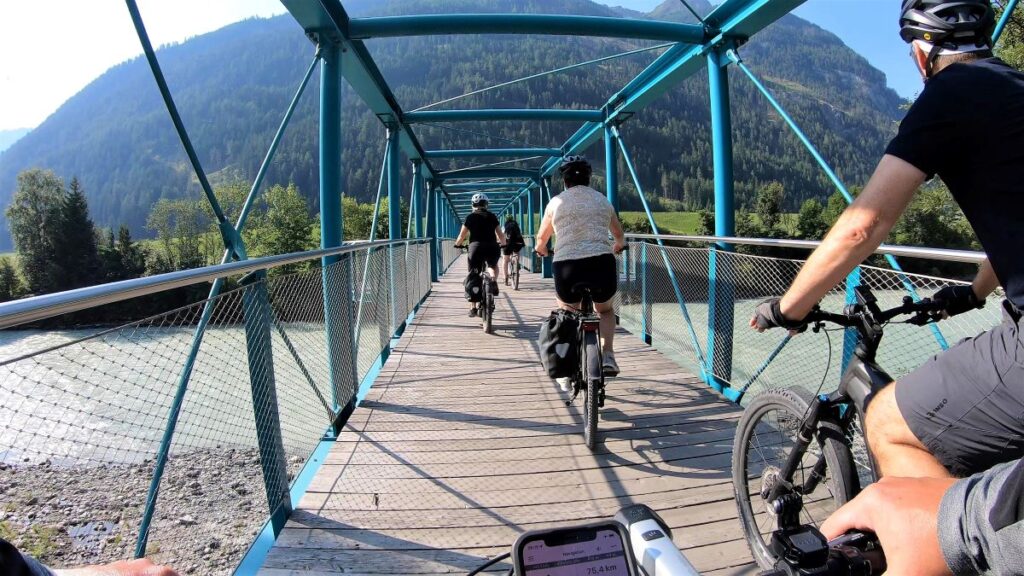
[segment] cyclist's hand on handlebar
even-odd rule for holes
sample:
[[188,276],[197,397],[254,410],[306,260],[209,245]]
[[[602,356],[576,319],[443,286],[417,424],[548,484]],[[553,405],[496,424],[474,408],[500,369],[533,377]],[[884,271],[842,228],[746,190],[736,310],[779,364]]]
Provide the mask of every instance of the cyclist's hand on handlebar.
[[945,317],[950,317],[975,309],[982,308],[985,303],[985,299],[979,299],[971,285],[956,285],[942,288],[933,295],[932,300],[945,306]]
[[535,247],[534,252],[542,257],[546,257],[549,255],[547,246],[544,244],[540,244]]
[[822,532],[829,541],[851,530],[874,531],[878,537],[885,555],[889,574],[945,575],[950,574],[939,544],[937,515],[942,498],[956,479],[912,478],[887,478],[869,486],[855,498],[837,511],[820,526]]
[[626,248],[626,243],[623,241],[616,240],[612,248],[614,254],[618,255],[622,253]]
[[780,306],[781,298],[771,298],[763,302],[756,307],[754,315],[750,321],[750,326],[758,332],[763,332],[769,329],[778,327],[789,330],[791,334],[795,334],[805,331],[808,323],[804,320],[795,321],[787,318],[782,314]]

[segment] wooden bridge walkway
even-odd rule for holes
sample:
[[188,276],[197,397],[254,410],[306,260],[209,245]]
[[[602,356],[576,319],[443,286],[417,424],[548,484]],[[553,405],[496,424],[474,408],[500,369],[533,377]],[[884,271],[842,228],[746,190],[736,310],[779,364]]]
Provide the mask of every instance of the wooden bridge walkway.
[[[553,306],[553,285],[537,275],[524,273],[520,292],[503,287],[497,303],[494,335],[483,334],[479,319],[468,317],[461,284],[463,261],[458,261],[433,292],[399,342],[362,406],[357,410],[267,558],[261,575],[351,574],[465,574],[489,557],[508,551],[517,534],[533,528],[608,518],[623,505],[642,502],[657,510],[672,527],[676,542],[703,574],[753,573],[737,519],[730,477],[731,443],[739,410],[653,348],[621,330],[615,347],[623,376],[609,380],[607,401],[599,425],[601,443],[593,453],[584,446],[581,431],[581,403],[566,408],[563,395],[541,369],[535,343],[539,324]],[[495,570],[503,574],[510,565],[502,564]]]

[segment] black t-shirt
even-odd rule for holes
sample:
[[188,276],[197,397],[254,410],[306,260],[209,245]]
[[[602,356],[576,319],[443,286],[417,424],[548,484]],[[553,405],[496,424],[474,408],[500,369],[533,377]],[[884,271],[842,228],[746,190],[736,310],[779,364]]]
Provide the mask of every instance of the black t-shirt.
[[488,244],[499,244],[495,232],[499,225],[498,218],[492,213],[485,210],[471,212],[466,218],[464,224],[470,233],[470,242]]
[[509,243],[516,243],[522,241],[522,234],[518,223],[513,220],[507,220],[504,224],[503,230]]
[[1021,211],[1024,206],[1024,75],[995,57],[972,62],[953,64],[930,79],[902,122],[898,133],[885,152],[905,160],[930,176],[938,175],[948,187],[973,228],[1010,300],[1019,307],[1024,308],[1024,235],[1021,231]]

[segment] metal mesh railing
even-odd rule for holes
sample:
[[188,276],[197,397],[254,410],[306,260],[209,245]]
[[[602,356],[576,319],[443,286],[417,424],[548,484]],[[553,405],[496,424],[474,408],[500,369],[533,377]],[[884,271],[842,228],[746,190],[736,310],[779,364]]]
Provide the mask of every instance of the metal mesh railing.
[[[698,374],[712,375],[736,389],[748,388],[746,399],[766,388],[795,387],[813,392],[821,386],[829,391],[839,384],[845,333],[839,330],[825,334],[806,333],[782,343],[786,335],[776,331],[759,334],[747,326],[758,302],[785,292],[802,265],[803,261],[710,250],[706,247],[660,247],[655,244],[633,241],[624,259],[624,273],[620,276],[619,305],[623,324],[634,333],[648,335],[656,347]],[[879,363],[897,378],[942,350],[941,341],[951,344],[995,326],[1002,318],[999,305],[990,306],[957,316],[928,328],[895,323],[888,325],[878,356]],[[862,266],[860,283],[870,286],[883,308],[897,306],[911,290],[921,297],[929,296],[943,286],[965,282]],[[836,286],[820,304],[824,310],[841,311],[846,302],[846,283]],[[716,289],[728,308],[716,314],[714,308]],[[711,261],[716,258],[713,275]]]
[[[94,333],[79,331],[48,333],[15,330],[0,332],[0,534],[46,562],[66,566],[131,557],[158,455],[180,379],[188,379],[163,475],[146,551],[149,558],[201,574],[230,574],[275,506],[289,503],[289,486],[330,426],[338,410],[348,404],[395,331],[430,290],[429,246],[421,240],[349,251],[324,269],[318,259],[302,265],[306,270],[284,275],[250,274],[214,298],[127,325]],[[190,363],[190,351],[205,308],[210,318]],[[336,317],[329,346],[326,317]]]

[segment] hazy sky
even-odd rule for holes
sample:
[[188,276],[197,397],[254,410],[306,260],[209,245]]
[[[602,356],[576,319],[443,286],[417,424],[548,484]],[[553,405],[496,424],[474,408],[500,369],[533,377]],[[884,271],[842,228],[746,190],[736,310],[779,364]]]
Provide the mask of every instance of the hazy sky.
[[[2,0],[0,4],[0,130],[36,126],[68,99],[110,67],[142,52],[123,0]],[[910,97],[920,90],[921,84],[910,63],[905,45],[899,40],[894,23],[898,0],[809,0],[796,14],[841,35],[846,43],[887,74],[889,84],[903,96]],[[279,0],[137,0],[152,41],[156,45],[178,42],[251,16],[267,16],[285,12]],[[598,0],[604,3],[648,11],[663,0]]]

